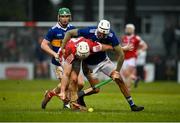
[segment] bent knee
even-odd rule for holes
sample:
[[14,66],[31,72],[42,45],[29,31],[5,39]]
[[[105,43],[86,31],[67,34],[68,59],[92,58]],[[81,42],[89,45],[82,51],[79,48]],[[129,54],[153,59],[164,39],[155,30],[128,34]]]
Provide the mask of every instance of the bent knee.
[[84,86],[84,82],[78,82],[78,87],[80,91]]
[[78,82],[77,77],[71,77],[71,79],[70,80],[74,83],[78,84]]

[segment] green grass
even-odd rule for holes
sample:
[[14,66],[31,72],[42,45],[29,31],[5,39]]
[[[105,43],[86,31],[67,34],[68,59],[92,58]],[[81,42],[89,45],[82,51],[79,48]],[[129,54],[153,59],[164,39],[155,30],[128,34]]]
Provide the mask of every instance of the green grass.
[[85,121],[83,122],[89,121],[93,122],[94,121],[106,121],[110,122],[115,121],[151,121],[180,121],[180,84],[176,84],[175,82],[159,82],[144,84],[146,83],[141,83],[137,89],[133,89],[132,96],[135,102],[139,105],[145,106],[145,110],[141,112],[131,112],[129,107],[126,101],[119,90],[119,88],[113,83],[103,86],[100,93],[95,95],[90,96],[85,98],[87,105],[94,108],[94,112],[75,112],[64,110],[62,108],[62,102],[55,96],[49,103],[46,110],[42,110],[40,107],[41,101],[43,97],[43,94],[46,89],[50,89],[54,87],[57,83],[56,81],[44,80],[36,80],[32,81],[20,80],[0,80],[0,121],[39,121],[48,122],[55,121],[59,122],[66,121]]

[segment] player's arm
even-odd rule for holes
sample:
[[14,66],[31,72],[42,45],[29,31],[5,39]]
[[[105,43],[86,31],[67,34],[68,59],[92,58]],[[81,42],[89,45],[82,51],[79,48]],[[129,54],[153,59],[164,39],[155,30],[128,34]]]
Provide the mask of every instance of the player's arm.
[[132,51],[134,48],[134,46],[130,43],[122,47],[122,50],[125,51]]
[[101,51],[113,50],[113,47],[110,45],[102,44],[102,50]]
[[58,96],[63,100],[65,100],[65,93],[66,89],[69,84],[69,79],[72,68],[72,64],[71,64],[66,61],[65,61],[64,65],[63,68],[64,66],[64,71],[61,81],[61,86],[59,87],[61,91],[60,90],[60,94]]
[[56,58],[58,58],[59,57],[57,53],[52,50],[49,45],[50,43],[48,40],[44,39],[43,40],[41,43],[41,48],[50,55]]
[[123,50],[120,45],[118,45],[114,47],[114,49],[118,56],[117,64],[116,71],[120,71],[121,68],[124,61],[124,54]]
[[113,47],[110,45],[104,44],[97,42],[92,42],[92,45],[95,45],[93,46],[92,47],[92,52],[98,52],[102,51],[113,50]]
[[78,36],[78,29],[75,29],[71,30],[65,33],[65,36],[63,40],[62,41],[62,47],[61,45],[62,51],[64,49],[66,44],[71,38],[71,37],[76,36]]
[[148,47],[147,43],[145,41],[141,40],[139,44],[139,45],[138,49],[144,51],[146,51]]

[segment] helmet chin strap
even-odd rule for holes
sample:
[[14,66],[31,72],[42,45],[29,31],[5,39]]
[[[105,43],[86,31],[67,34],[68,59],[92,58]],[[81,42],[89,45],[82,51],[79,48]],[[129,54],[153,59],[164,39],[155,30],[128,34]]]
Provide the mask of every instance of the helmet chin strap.
[[59,20],[58,23],[62,28],[67,28],[67,25],[69,24],[63,25]]
[[101,36],[100,38],[98,33],[100,33],[102,32],[99,32],[97,29],[96,33],[96,37],[99,39],[103,39],[107,38],[108,34],[104,34],[102,33],[102,34],[105,36],[101,38]]

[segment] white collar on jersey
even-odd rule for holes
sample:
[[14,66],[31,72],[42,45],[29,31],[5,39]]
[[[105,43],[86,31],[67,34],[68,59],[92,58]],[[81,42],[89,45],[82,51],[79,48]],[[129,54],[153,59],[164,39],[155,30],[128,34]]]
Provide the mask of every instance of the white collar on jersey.
[[66,28],[63,28],[57,21],[56,26],[56,27],[60,28],[64,30],[68,30],[67,29],[70,25],[69,23]]

